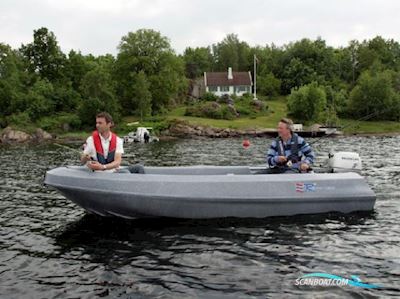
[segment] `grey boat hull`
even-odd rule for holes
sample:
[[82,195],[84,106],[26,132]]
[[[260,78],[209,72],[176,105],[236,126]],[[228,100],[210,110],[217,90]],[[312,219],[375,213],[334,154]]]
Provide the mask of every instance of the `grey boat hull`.
[[145,174],[91,172],[85,167],[60,167],[46,172],[45,184],[54,187],[66,197],[89,212],[104,216],[115,216],[129,219],[147,217],[204,218],[237,217],[251,217],[260,218],[274,216],[284,216],[333,212],[349,213],[356,211],[373,211],[376,196],[363,177],[356,173],[265,174],[254,174],[252,168],[243,166],[235,167],[202,166],[182,167],[145,167]]

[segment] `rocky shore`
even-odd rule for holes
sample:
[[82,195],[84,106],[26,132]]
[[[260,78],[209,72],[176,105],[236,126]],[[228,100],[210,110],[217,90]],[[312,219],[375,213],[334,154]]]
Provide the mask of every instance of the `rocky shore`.
[[30,134],[26,132],[20,130],[14,129],[10,127],[6,127],[1,133],[0,138],[0,143],[7,144],[19,143],[34,142],[39,142],[48,141],[53,139],[53,136],[49,133],[39,128],[37,128],[34,132]]
[[198,137],[215,138],[228,138],[246,136],[253,137],[272,136],[276,135],[276,129],[249,129],[245,130],[228,128],[218,128],[206,126],[193,125],[187,122],[183,121],[176,121],[167,129],[161,132],[161,136],[166,136],[178,138],[194,138]]

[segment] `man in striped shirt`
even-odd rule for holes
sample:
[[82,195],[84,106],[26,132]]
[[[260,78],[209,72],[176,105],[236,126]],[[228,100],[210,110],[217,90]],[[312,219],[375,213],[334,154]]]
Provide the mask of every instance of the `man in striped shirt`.
[[279,137],[273,141],[267,153],[267,162],[271,169],[276,173],[295,172],[307,172],[314,161],[315,155],[311,147],[304,139],[293,132],[293,121],[287,118],[283,118],[279,122],[277,130],[278,130]]

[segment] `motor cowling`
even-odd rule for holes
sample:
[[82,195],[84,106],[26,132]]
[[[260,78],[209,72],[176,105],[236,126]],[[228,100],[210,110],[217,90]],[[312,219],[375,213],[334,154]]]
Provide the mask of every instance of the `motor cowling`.
[[329,167],[332,172],[360,172],[362,168],[362,164],[361,159],[358,153],[352,152],[337,152],[335,153],[330,153],[328,163]]

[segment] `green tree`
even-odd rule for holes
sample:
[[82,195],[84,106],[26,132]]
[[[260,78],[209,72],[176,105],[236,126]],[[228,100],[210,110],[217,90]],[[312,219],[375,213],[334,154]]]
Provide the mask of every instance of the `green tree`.
[[152,111],[158,113],[168,106],[170,101],[177,100],[187,91],[187,81],[184,74],[185,73],[183,60],[176,56],[169,43],[169,40],[156,31],[147,29],[142,29],[135,32],[130,32],[122,38],[119,48],[119,52],[115,63],[114,72],[114,76],[118,82],[117,89],[117,94],[120,99],[125,111],[130,110],[129,104],[132,97],[132,87],[134,75],[143,71],[149,82],[152,101]]
[[54,33],[50,31],[47,28],[43,27],[37,30],[34,30],[34,39],[32,43],[26,45],[22,45],[20,50],[26,60],[29,72],[38,74],[42,79],[46,79],[51,82],[59,81],[64,79],[64,70],[66,63],[66,58],[59,46]]
[[325,90],[327,102],[327,107],[333,114],[343,116],[347,116],[346,114],[348,107],[348,95],[346,91],[347,90],[342,89],[336,90],[330,86],[325,86]]
[[221,42],[212,46],[214,57],[215,65],[215,69],[219,71],[226,71],[231,66],[233,70],[240,71],[247,71],[253,60],[251,59],[249,62],[250,56],[250,49],[249,45],[245,42],[240,40],[236,34],[228,34]]
[[106,111],[110,113],[117,122],[120,116],[120,107],[115,96],[115,92],[114,83],[109,73],[102,67],[98,66],[87,73],[83,78],[81,88],[82,98],[83,98],[78,110],[79,115],[84,125],[93,125],[94,120],[97,113],[102,111]]
[[285,46],[285,52],[282,61],[283,65],[282,80],[282,92],[287,95],[293,87],[299,87],[310,82],[315,81],[322,85],[332,81],[334,78],[339,76],[338,62],[336,59],[335,52],[333,48],[326,45],[325,41],[319,38],[314,41],[307,39],[303,39]]
[[44,79],[45,80],[40,80],[36,81],[34,85],[30,89],[26,97],[25,103],[27,106],[27,111],[29,115],[31,120],[35,121],[44,116],[49,115],[54,112],[55,108],[54,102],[52,100],[52,96],[54,92],[53,86],[48,80]]
[[149,91],[150,85],[144,72],[142,71],[135,76],[135,82],[133,87],[133,91],[134,95],[133,102],[134,102],[136,107],[137,107],[137,111],[141,118],[142,122],[144,117],[151,115],[151,92]]
[[209,72],[213,70],[213,58],[210,47],[203,47],[195,48],[187,47],[184,52],[183,57],[185,64],[185,68],[186,76],[191,79],[194,79],[202,76],[205,72]]
[[71,82],[72,88],[76,91],[80,91],[81,87],[81,83],[83,78],[86,74],[86,73],[95,68],[97,64],[94,57],[90,55],[89,56],[85,56],[78,52],[71,50],[68,55],[66,66],[66,70],[65,72]]
[[272,73],[270,73],[264,76],[258,76],[257,78],[257,82],[258,92],[263,95],[271,96],[275,96],[279,95],[281,87],[281,81],[275,77]]
[[317,75],[313,69],[299,59],[294,57],[286,67],[284,71],[282,83],[282,90],[284,94],[288,94],[293,88],[297,88],[307,84],[317,79]]
[[326,108],[327,101],[325,92],[324,88],[320,87],[315,81],[311,83],[301,87],[297,89],[293,89],[291,93],[288,98],[288,111],[290,116],[296,120],[305,122],[310,121],[319,121],[322,113]]
[[364,71],[361,75],[356,85],[350,93],[349,102],[349,111],[353,117],[357,117],[358,118],[371,115],[370,119],[377,120],[399,120],[400,115],[399,106],[400,101],[399,94],[394,91],[392,79],[392,74],[388,71],[373,73],[370,71]]
[[19,102],[24,90],[23,81],[23,74],[21,68],[21,62],[20,58],[14,50],[10,46],[0,43],[0,106],[1,116],[8,116],[17,111],[16,110],[17,103]]

